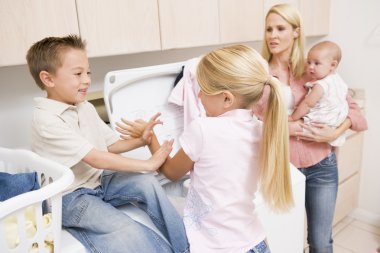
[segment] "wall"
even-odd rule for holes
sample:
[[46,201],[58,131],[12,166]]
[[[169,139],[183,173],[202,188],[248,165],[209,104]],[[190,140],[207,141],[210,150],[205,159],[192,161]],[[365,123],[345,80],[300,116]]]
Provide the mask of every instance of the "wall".
[[341,46],[343,54],[342,61],[338,71],[351,87],[364,88],[366,93],[366,116],[369,126],[369,130],[365,132],[364,142],[360,195],[359,198],[359,208],[353,214],[356,218],[367,220],[372,223],[380,225],[380,172],[378,158],[378,146],[380,142],[380,121],[378,109],[380,106],[380,80],[377,75],[379,73],[380,45],[380,18],[379,14],[380,6],[380,1],[376,0],[350,1],[349,4],[344,0],[333,0],[331,8],[330,27],[330,34],[327,38],[337,42]]
[[[376,158],[378,145],[380,141],[379,131],[380,127],[380,119],[376,108],[380,108],[380,82],[376,75],[379,71],[378,64],[380,57],[380,19],[378,15],[380,8],[380,0],[350,1],[349,5],[346,0],[334,0],[331,7],[330,28],[330,36],[323,38],[314,38],[308,39],[308,46],[319,40],[327,38],[337,42],[342,47],[343,55],[342,63],[339,67],[339,72],[352,88],[364,88],[366,92],[366,114],[370,128],[365,134],[359,208],[353,215],[357,217],[380,225],[380,186],[378,182],[380,178],[380,172]],[[19,147],[30,147],[30,121],[33,108],[32,97],[44,95],[34,83],[29,74],[26,65],[7,67],[0,67],[0,146],[12,148]],[[122,56],[95,58],[90,60],[93,76],[92,91],[102,89],[104,75],[111,70],[130,68],[181,61],[200,55],[215,47],[201,47],[197,48],[178,50],[171,50],[163,52],[155,52]],[[260,50],[260,43],[250,43],[255,48]]]

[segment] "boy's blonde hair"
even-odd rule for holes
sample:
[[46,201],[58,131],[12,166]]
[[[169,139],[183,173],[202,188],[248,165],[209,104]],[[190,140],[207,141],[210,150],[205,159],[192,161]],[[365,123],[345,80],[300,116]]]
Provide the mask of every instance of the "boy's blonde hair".
[[[303,75],[305,66],[304,49],[305,40],[304,36],[303,25],[301,17],[299,12],[296,8],[289,4],[278,4],[271,7],[266,16],[265,19],[266,20],[269,14],[274,13],[280,16],[287,22],[291,25],[293,29],[299,29],[299,37],[295,38],[291,54],[290,62],[292,70],[292,74],[297,78],[299,78]],[[262,49],[262,55],[269,63],[272,56],[269,49],[265,39],[265,31],[264,33],[264,37]]]
[[271,78],[268,72],[268,65],[258,52],[248,46],[242,45],[235,45],[215,50],[202,58],[197,68],[197,77],[200,88],[205,94],[211,95],[215,95],[227,90],[243,99],[244,106],[249,106],[258,101],[263,94],[265,85],[269,85],[271,89],[268,102],[268,107],[265,114],[261,150],[259,169],[259,178],[261,190],[264,198],[271,208],[282,211],[288,210],[293,204],[290,174],[288,120],[286,111],[281,96],[281,92],[279,89],[279,82],[276,78]]
[[50,73],[54,74],[58,68],[62,66],[62,54],[68,49],[74,49],[85,50],[86,45],[85,41],[81,39],[79,35],[70,35],[63,37],[48,37],[41,40],[32,45],[28,51],[26,57],[29,69],[29,70],[37,85],[43,90],[45,90],[45,87],[40,78],[39,75],[41,71],[46,71]]

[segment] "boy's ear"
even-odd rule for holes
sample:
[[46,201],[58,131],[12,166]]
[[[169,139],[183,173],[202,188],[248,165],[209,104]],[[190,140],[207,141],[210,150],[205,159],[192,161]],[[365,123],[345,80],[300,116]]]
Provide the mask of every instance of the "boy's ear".
[[235,100],[235,96],[229,91],[225,91],[223,92],[224,98],[224,108],[227,109],[229,108],[234,104]]
[[50,73],[46,71],[41,71],[39,74],[40,79],[45,86],[48,87],[54,87],[54,83],[52,77]]

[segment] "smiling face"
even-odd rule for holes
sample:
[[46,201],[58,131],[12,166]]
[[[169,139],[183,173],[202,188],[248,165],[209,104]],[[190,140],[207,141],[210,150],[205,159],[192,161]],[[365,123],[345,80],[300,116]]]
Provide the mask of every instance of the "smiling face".
[[266,42],[269,50],[272,55],[284,55],[289,58],[292,51],[292,48],[294,43],[294,39],[298,37],[299,35],[298,29],[294,29],[286,20],[279,15],[275,13],[271,13],[266,17],[265,38]]
[[90,71],[88,59],[85,50],[75,49],[70,48],[61,52],[61,61],[62,65],[54,73],[48,73],[48,81],[45,83],[48,94],[48,98],[52,99],[69,104],[73,105],[82,102],[86,99],[87,91],[89,87],[91,81],[90,76]]

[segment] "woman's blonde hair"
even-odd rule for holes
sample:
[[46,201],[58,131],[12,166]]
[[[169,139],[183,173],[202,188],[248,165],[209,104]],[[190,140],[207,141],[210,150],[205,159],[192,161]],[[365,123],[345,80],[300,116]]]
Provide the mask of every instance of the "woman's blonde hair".
[[278,80],[269,76],[268,69],[268,65],[258,52],[248,46],[242,45],[235,45],[215,50],[202,58],[197,67],[197,78],[201,91],[209,95],[214,95],[219,94],[224,91],[228,91],[242,98],[244,106],[248,106],[253,104],[259,100],[263,94],[265,85],[270,85],[270,91],[268,105],[264,118],[263,135],[261,149],[259,168],[259,176],[260,188],[264,198],[271,208],[275,210],[284,211],[288,210],[293,204],[290,174],[289,167],[289,148],[288,117],[282,99]]
[[[269,14],[274,13],[280,16],[287,22],[291,25],[294,30],[298,28],[299,32],[299,37],[295,38],[291,54],[290,61],[291,66],[293,75],[297,78],[301,77],[304,72],[305,62],[304,52],[305,36],[304,38],[303,23],[299,12],[296,8],[289,4],[278,4],[271,7],[265,18],[266,21]],[[264,32],[264,37],[262,49],[262,55],[269,63],[272,56],[269,49],[265,39],[265,30]]]

